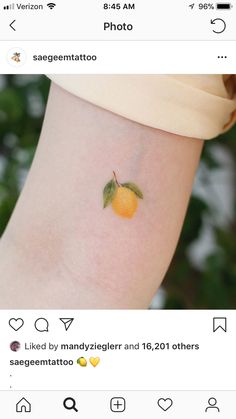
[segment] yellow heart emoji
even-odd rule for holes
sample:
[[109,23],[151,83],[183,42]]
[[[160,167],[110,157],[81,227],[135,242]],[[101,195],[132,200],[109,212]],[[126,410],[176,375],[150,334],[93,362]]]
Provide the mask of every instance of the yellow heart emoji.
[[89,360],[92,366],[95,367],[100,363],[100,358],[99,357],[93,358],[95,357],[90,357],[90,359]]

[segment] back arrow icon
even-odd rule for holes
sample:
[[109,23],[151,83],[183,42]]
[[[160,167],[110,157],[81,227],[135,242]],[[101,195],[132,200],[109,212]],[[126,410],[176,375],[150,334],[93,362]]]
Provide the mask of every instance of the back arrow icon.
[[217,21],[221,21],[223,24],[223,28],[220,29],[222,30],[213,30],[214,33],[220,34],[224,32],[226,28],[226,23],[223,19],[219,18],[218,18],[211,20],[211,24],[215,24]]
[[10,24],[9,26],[15,31],[17,30],[13,27],[13,25],[16,21],[17,20],[13,20]]

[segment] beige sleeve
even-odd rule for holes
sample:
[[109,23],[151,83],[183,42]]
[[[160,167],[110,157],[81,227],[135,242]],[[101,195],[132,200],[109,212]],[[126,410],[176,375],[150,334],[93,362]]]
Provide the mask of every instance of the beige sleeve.
[[49,75],[51,80],[71,93],[96,105],[142,124],[184,136],[205,139],[213,138],[230,128],[236,122],[236,75],[113,75]]

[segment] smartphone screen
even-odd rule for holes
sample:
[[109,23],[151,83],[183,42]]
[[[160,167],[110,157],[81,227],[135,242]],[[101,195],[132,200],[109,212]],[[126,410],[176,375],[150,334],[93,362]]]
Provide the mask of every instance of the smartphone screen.
[[116,3],[90,0],[65,2],[58,0],[54,2],[0,2],[0,326],[2,333],[0,344],[0,387],[1,419],[55,417],[59,419],[100,417],[149,418],[201,419],[209,417],[229,419],[235,417],[236,267],[236,147],[236,5],[234,1],[212,3],[152,0]]

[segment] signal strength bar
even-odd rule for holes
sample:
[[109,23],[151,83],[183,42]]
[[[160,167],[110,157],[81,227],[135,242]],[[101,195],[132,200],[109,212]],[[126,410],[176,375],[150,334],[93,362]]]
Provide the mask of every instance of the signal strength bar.
[[2,8],[5,10],[13,10],[14,8],[14,2],[13,4],[7,5]]

